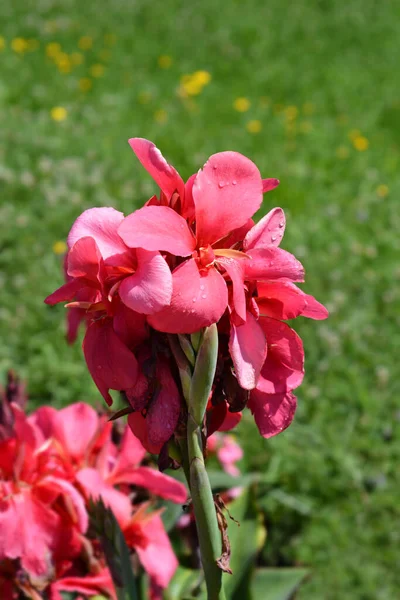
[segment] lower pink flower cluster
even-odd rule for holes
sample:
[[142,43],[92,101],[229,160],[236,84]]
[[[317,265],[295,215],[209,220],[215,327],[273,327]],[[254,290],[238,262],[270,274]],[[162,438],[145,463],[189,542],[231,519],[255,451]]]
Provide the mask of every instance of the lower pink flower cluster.
[[46,299],[47,304],[66,302],[69,309],[68,339],[73,341],[80,321],[85,320],[87,327],[83,348],[88,367],[95,383],[109,405],[112,401],[109,390],[124,391],[134,411],[129,419],[131,428],[149,451],[158,452],[185,421],[185,405],[168,339],[169,334],[191,335],[217,322],[219,335],[219,357],[216,376],[207,412],[207,433],[232,428],[240,419],[241,410],[248,406],[263,437],[275,436],[290,424],[297,406],[293,390],[299,386],[304,376],[302,341],[285,321],[301,316],[317,319],[327,318],[327,309],[295,285],[304,280],[304,268],[294,256],[279,247],[285,228],[285,216],[281,208],[274,208],[256,224],[251,218],[261,205],[263,194],[280,184],[277,179],[263,179],[253,161],[236,152],[222,152],[211,156],[202,169],[185,182],[151,142],[134,137],[129,143],[137,157],[159,187],[159,193],[148,200],[144,206],[126,217],[119,211],[109,207],[87,209],[74,223],[68,237],[68,251],[65,264],[67,282]]
[[128,545],[150,577],[153,600],[162,598],[162,589],[166,588],[176,569],[178,564],[158,511],[152,509],[151,494],[182,504],[186,499],[186,489],[181,483],[149,466],[142,466],[146,451],[127,427],[120,435],[105,416],[100,416],[87,404],[77,403],[61,410],[43,406],[28,417],[16,402],[0,405],[0,587],[2,600],[16,600],[22,594],[35,600],[45,597],[51,600],[61,600],[63,591],[77,592],[84,597],[101,594],[108,598],[116,599],[115,589],[98,542],[88,531],[88,500],[102,498],[105,505],[111,508],[120,525]]

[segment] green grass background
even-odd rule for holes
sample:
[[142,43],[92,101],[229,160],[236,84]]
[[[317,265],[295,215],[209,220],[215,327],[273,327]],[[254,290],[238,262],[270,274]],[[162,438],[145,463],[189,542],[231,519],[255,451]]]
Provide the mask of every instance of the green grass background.
[[[61,257],[53,252],[54,243],[65,239],[74,217],[92,205],[110,205],[130,213],[156,190],[127,145],[127,138],[140,135],[154,141],[185,178],[198,169],[213,152],[230,149],[244,153],[257,163],[264,176],[279,177],[281,186],[266,196],[261,215],[277,204],[285,209],[289,223],[282,247],[295,253],[306,265],[306,289],[329,307],[332,316],[327,322],[300,321],[294,325],[305,341],[307,378],[298,393],[299,407],[294,425],[283,434],[269,441],[258,438],[250,418],[237,431],[246,454],[241,468],[266,472],[265,503],[269,536],[262,556],[269,565],[310,564],[314,574],[299,593],[299,599],[391,599],[399,596],[400,577],[397,566],[400,535],[399,459],[400,452],[399,355],[400,245],[399,174],[400,110],[398,60],[400,53],[400,4],[388,0],[310,1],[271,0],[215,1],[139,0],[83,2],[77,0],[0,2],[0,150],[0,373],[11,367],[28,379],[32,405],[50,403],[59,406],[78,399],[100,401],[86,370],[79,346],[69,347],[64,343],[64,308],[46,308],[42,299],[61,283]],[[183,99],[178,94],[181,77],[201,69],[210,73],[212,79],[199,95]],[[80,51],[84,62],[63,74],[45,52],[50,42],[58,42],[67,56]],[[232,106],[237,97],[249,98],[249,111],[238,113]],[[65,121],[52,120],[51,109],[62,106],[68,111]],[[91,36],[93,47],[82,52],[78,46],[81,36]],[[78,81],[87,76],[94,82],[91,91],[81,92]],[[19,53],[15,37],[31,40],[27,50]],[[91,66],[104,64],[104,75],[93,79]],[[261,132],[249,133],[246,123],[260,120]],[[171,56],[171,68],[159,68],[160,55]],[[356,150],[361,136],[368,149]]]

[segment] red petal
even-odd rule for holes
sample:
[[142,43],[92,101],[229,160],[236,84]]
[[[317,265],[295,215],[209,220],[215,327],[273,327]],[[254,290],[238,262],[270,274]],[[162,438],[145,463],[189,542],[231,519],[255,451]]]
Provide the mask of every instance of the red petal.
[[67,507],[69,503],[73,508],[73,513],[69,515],[71,518],[73,524],[76,525],[80,533],[85,533],[88,527],[89,520],[83,497],[74,486],[73,484],[65,480],[52,476],[48,476],[40,481],[39,486],[50,489],[58,495],[60,495],[68,501]]
[[72,301],[75,297],[78,290],[87,285],[83,280],[76,279],[66,283],[59,288],[45,299],[44,302],[49,305],[54,305],[60,302],[68,302]]
[[196,234],[200,246],[214,243],[226,236],[233,230],[243,226],[260,207],[262,200],[262,180],[258,169],[254,163],[244,156],[235,152],[222,152],[211,156],[197,176],[193,186],[193,194],[196,210]]
[[160,389],[153,400],[147,413],[146,418],[149,441],[154,445],[162,444],[167,441],[175,431],[179,418],[181,407],[180,393],[172,376],[168,364],[163,362],[159,361],[157,365],[157,378],[160,385]]
[[57,415],[53,417],[53,435],[62,445],[72,458],[78,460],[83,459],[89,448],[90,444],[98,431],[99,425],[99,418],[95,410],[87,404],[82,402],[77,402],[57,412]]
[[280,184],[280,180],[273,178],[266,178],[268,179],[263,179],[262,182],[263,187],[262,189],[263,193],[265,193],[274,189]]
[[301,314],[306,317],[311,318],[317,320],[322,320],[328,318],[329,314],[328,310],[312,296],[305,294],[306,305],[304,309]]
[[104,569],[96,574],[91,574],[80,577],[78,576],[74,576],[64,577],[54,582],[51,586],[51,600],[58,600],[58,596],[54,596],[54,592],[63,591],[81,593],[85,595],[85,597],[105,593],[114,600],[116,600],[115,589],[110,573],[108,569]]
[[193,196],[193,190],[192,192],[194,182],[196,178],[196,174],[193,174],[187,181],[185,185],[185,193],[184,200],[182,206],[181,215],[190,223],[195,220],[195,206]]
[[132,248],[142,248],[151,251],[165,251],[178,256],[188,256],[193,252],[196,246],[196,241],[184,218],[179,215],[171,208],[164,206],[145,206],[127,216],[118,229],[119,234],[126,244]]
[[218,431],[225,431],[223,432],[229,431],[233,429],[238,425],[241,420],[242,416],[242,412],[238,412],[234,413],[227,410],[225,417],[221,425],[219,426]]
[[149,575],[152,581],[162,588],[166,588],[173,576],[178,566],[178,562],[175,555],[161,519],[157,514],[153,518],[145,520],[141,526],[142,532],[148,542],[142,548],[139,544],[135,549],[144,568]]
[[140,412],[135,412],[128,415],[128,424],[132,432],[140,441],[146,450],[152,454],[159,454],[162,448],[162,444],[153,444],[149,441],[147,425],[147,421]]
[[227,306],[228,298],[226,283],[218,271],[214,268],[199,271],[195,260],[190,259],[177,267],[172,274],[173,282],[173,292],[170,306],[155,314],[148,317],[149,324],[157,330],[169,333],[192,333],[219,321]]
[[86,237],[90,237],[94,239],[104,260],[115,258],[118,260],[106,260],[107,264],[115,264],[120,267],[126,263],[126,255],[129,251],[117,233],[118,227],[125,217],[122,213],[110,207],[103,207],[89,209],[83,212],[77,219],[72,227],[68,237],[68,247],[72,248],[79,239]]
[[281,394],[294,389],[301,384],[304,374],[304,354],[302,342],[300,338],[293,329],[286,324],[277,320],[265,317],[261,317],[259,322],[265,334],[268,345],[268,353],[257,386],[257,390],[270,394]]
[[146,450],[138,439],[131,433],[133,432],[127,426],[124,431],[119,450],[111,476],[112,480],[119,479],[123,482],[122,478],[126,472],[130,472],[137,469],[138,466],[146,455]]
[[259,324],[252,314],[247,312],[246,323],[237,327],[232,322],[229,344],[229,348],[239,385],[244,389],[250,390],[256,387],[259,376],[267,354],[267,342],[263,331]]
[[254,416],[256,423],[261,435],[266,438],[269,438],[280,433],[290,425],[293,419],[297,405],[296,397],[290,392],[286,394],[265,394],[257,390],[253,390],[249,401],[248,406],[251,410]]
[[142,138],[131,138],[129,141],[130,146],[143,166],[151,176],[169,200],[176,190],[183,199],[184,196],[184,183],[182,179],[175,169],[167,162],[158,148],[151,142]]
[[217,257],[217,263],[225,269],[232,283],[233,291],[233,307],[238,316],[244,321],[246,320],[246,300],[244,286],[244,260],[238,259],[240,260],[224,257]]
[[238,228],[233,230],[233,231],[213,245],[213,249],[224,248],[230,248],[234,247],[238,243],[242,243],[245,237],[249,230],[251,230],[254,225],[253,219],[249,219],[245,224]]
[[137,378],[138,367],[136,359],[134,355],[120,339],[114,331],[111,320],[107,320],[94,321],[88,328],[83,343],[83,349],[88,368],[96,385],[108,404],[112,405],[112,399],[109,393],[109,389],[120,390],[124,390],[133,387]]
[[291,282],[278,281],[277,282],[259,283],[257,287],[258,294],[257,303],[261,315],[268,316],[273,318],[286,320],[293,319],[302,314],[306,306],[306,298],[304,293]]
[[150,467],[138,467],[122,473],[113,479],[114,484],[123,483],[127,483],[144,488],[153,494],[177,503],[184,503],[187,499],[187,492],[185,486],[175,479]]
[[301,264],[292,254],[274,246],[253,249],[248,252],[251,257],[251,259],[245,261],[245,279],[252,280],[265,281],[279,279],[288,279],[292,281],[304,281],[304,270]]
[[102,258],[95,240],[91,237],[85,237],[79,239],[72,247],[68,253],[67,258],[67,272],[68,276],[76,278],[84,277],[95,283],[100,283],[101,279]]
[[121,302],[117,306],[113,320],[113,327],[118,336],[128,348],[133,348],[141,343],[149,337],[149,333],[145,316],[130,309]]
[[172,294],[172,276],[169,268],[164,258],[157,252],[150,252],[146,250],[138,249],[136,250],[138,264],[137,269],[134,274],[124,279],[119,288],[119,294],[121,299],[128,308],[139,313],[146,314],[152,314],[159,311],[170,303]]
[[247,233],[243,243],[243,247],[246,252],[251,249],[273,245],[278,247],[284,234],[286,221],[284,211],[280,208],[274,208],[266,215]]

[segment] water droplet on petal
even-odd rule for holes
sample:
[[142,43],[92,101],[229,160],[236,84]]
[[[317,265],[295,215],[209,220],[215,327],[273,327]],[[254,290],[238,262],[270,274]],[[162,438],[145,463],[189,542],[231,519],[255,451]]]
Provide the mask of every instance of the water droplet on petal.
[[218,184],[219,188],[223,188],[225,184],[223,183],[225,182],[220,181]]
[[205,286],[204,285],[200,285],[200,290],[204,290],[205,288]]
[[279,224],[279,227],[282,228],[284,227],[284,222],[281,221]]
[[97,365],[97,370],[100,370],[98,371],[102,370],[102,366],[101,365]]
[[202,294],[202,298],[205,299],[207,298],[207,295],[206,294]]
[[194,298],[193,296],[192,301],[194,304],[197,300],[197,298],[195,297]]
[[272,235],[271,238],[271,240],[272,242],[276,241],[277,237],[276,235]]
[[193,308],[190,312],[192,313],[190,314],[194,314],[195,312]]
[[236,185],[237,183],[236,179],[235,181],[234,179],[232,182],[232,185]]

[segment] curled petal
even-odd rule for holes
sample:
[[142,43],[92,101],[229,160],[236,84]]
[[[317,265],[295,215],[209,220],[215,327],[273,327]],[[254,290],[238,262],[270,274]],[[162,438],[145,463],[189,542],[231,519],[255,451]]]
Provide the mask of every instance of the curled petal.
[[118,267],[125,263],[124,258],[128,250],[117,232],[118,228],[124,217],[122,213],[110,207],[102,207],[89,209],[85,211],[77,218],[68,235],[68,247],[71,249],[78,240],[84,237],[90,237],[94,239],[104,260],[109,264],[113,264],[114,260],[106,260],[116,258]]
[[266,394],[257,390],[253,390],[249,401],[248,406],[253,414],[260,433],[264,438],[269,438],[280,433],[290,425],[293,419],[297,405],[297,399],[291,392],[280,394]]
[[177,267],[172,274],[173,284],[173,292],[170,306],[155,314],[148,317],[149,324],[157,330],[169,333],[192,333],[219,321],[227,307],[228,301],[228,296],[226,283],[220,273],[213,267],[199,271],[195,260],[190,259]]
[[148,338],[149,334],[145,315],[135,312],[127,307],[124,303],[120,302],[116,308],[113,320],[113,327],[118,336],[128,348],[133,348],[141,343]]
[[153,400],[148,410],[146,418],[149,441],[155,445],[162,444],[168,440],[175,431],[179,418],[181,407],[180,394],[167,364],[159,362],[157,366],[157,378],[159,382],[160,388]]
[[86,285],[84,281],[76,279],[67,282],[51,294],[47,296],[44,302],[49,305],[54,305],[60,302],[69,302],[73,300],[80,289]]
[[176,190],[183,199],[184,196],[184,183],[182,179],[175,169],[167,162],[158,148],[151,142],[143,138],[130,138],[129,144],[143,166],[151,176],[169,200]]
[[69,251],[67,257],[67,272],[68,276],[76,278],[84,277],[95,283],[101,283],[101,279],[100,277],[102,265],[102,258],[98,247],[95,241],[92,237],[84,237],[77,240]]
[[267,342],[263,331],[259,324],[252,314],[247,311],[246,322],[239,326],[231,325],[231,331],[229,343],[229,348],[235,369],[235,371],[239,384],[243,389],[250,390],[256,387],[259,376],[267,354]]
[[72,521],[78,528],[81,533],[85,533],[88,527],[88,521],[89,521],[84,499],[77,489],[75,488],[73,484],[63,479],[51,476],[46,476],[39,484],[40,488],[46,488],[65,498],[67,510]]
[[[127,483],[144,488],[153,494],[177,503],[184,503],[187,498],[187,492],[185,486],[173,478],[155,469],[148,467],[139,467],[122,472],[113,479],[114,484],[123,483]],[[135,439],[131,432],[131,436]]]
[[132,248],[141,248],[151,251],[165,251],[177,256],[188,256],[193,252],[196,246],[196,241],[184,218],[170,208],[165,206],[145,206],[127,216],[119,227],[119,234],[126,244],[128,246]]
[[254,163],[239,153],[233,152],[221,152],[210,157],[207,162],[197,175],[193,187],[193,194],[196,211],[196,233],[200,247],[217,242],[234,230],[244,225],[260,207],[262,200],[262,180],[258,169]]
[[218,264],[224,268],[232,282],[233,292],[233,307],[238,316],[244,321],[246,320],[246,300],[244,286],[244,266],[242,258],[238,260],[233,258],[218,256],[217,260]]
[[306,317],[317,320],[322,320],[328,318],[329,314],[328,310],[311,295],[305,294],[306,305],[304,309],[301,314]]
[[141,526],[142,533],[148,543],[142,545],[138,545],[135,549],[144,568],[150,577],[151,581],[163,589],[167,587],[175,572],[178,566],[178,562],[175,555],[160,516],[157,514],[150,518],[146,519]]
[[96,500],[101,497],[105,505],[111,508],[121,527],[128,523],[130,519],[132,508],[131,501],[129,496],[117,490],[103,480],[99,472],[93,468],[83,468],[76,473],[76,478],[85,493],[87,499],[92,498]]
[[248,251],[255,248],[259,248],[272,245],[278,247],[284,234],[286,221],[284,211],[280,208],[274,208],[249,230],[244,240],[243,245],[244,250]]
[[99,418],[95,410],[89,405],[83,402],[77,402],[59,411],[52,419],[52,434],[62,445],[73,459],[79,460],[83,458],[89,449],[90,444],[93,440],[99,428]]
[[306,306],[306,295],[298,288],[290,282],[282,281],[274,281],[276,282],[259,283],[257,287],[258,295],[257,300],[257,304],[261,315],[268,316],[276,319],[283,320],[293,319],[302,314]]
[[134,412],[128,415],[128,424],[134,436],[138,438],[146,450],[152,454],[158,454],[161,450],[163,444],[154,444],[149,440],[147,424],[147,419],[139,412]]
[[263,189],[262,188],[263,193],[265,193],[270,191],[276,188],[280,183],[279,179],[273,178],[262,179]]
[[83,343],[83,349],[88,368],[96,385],[108,404],[112,405],[112,399],[109,393],[109,389],[120,390],[128,389],[134,386],[136,380],[138,369],[138,365],[135,356],[120,339],[114,331],[111,320],[103,319],[102,320],[93,322],[88,328]]
[[170,303],[172,294],[172,276],[169,268],[164,258],[157,252],[151,252],[137,248],[136,254],[137,254],[138,267],[134,274],[124,279],[119,288],[119,294],[121,299],[126,306],[132,310],[144,314],[152,314],[159,311]]
[[246,280],[266,281],[280,279],[287,279],[293,281],[304,281],[304,269],[300,262],[290,253],[274,246],[257,248],[247,251],[252,258],[245,261],[245,276]]
[[192,193],[193,185],[197,174],[193,174],[187,181],[185,184],[185,193],[184,200],[182,204],[181,213],[184,218],[190,223],[195,220],[195,206],[193,196],[193,191]]

